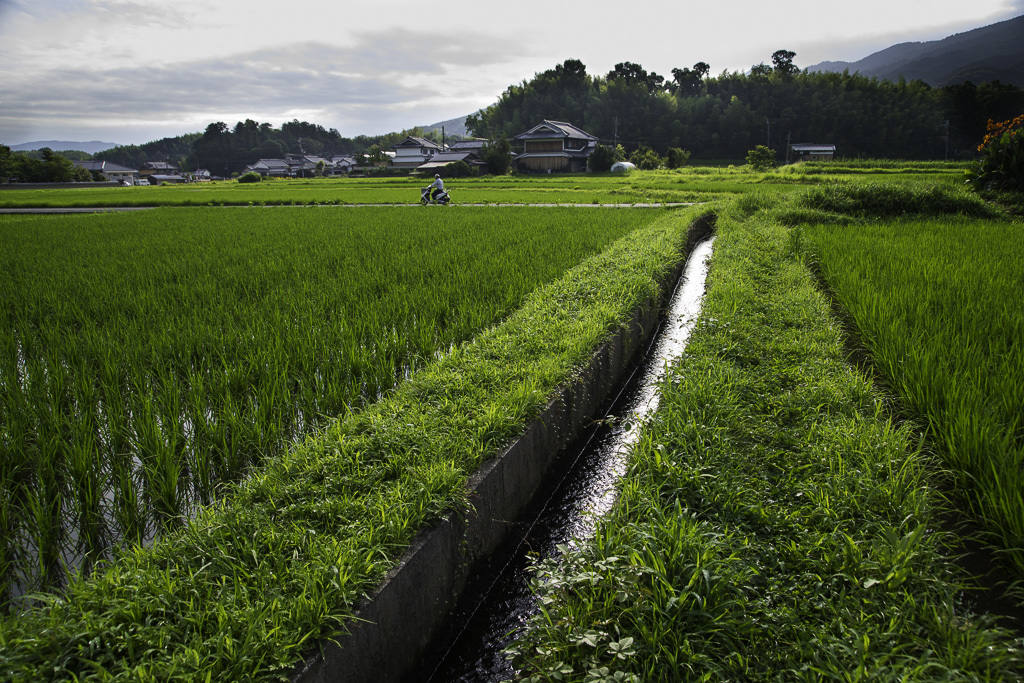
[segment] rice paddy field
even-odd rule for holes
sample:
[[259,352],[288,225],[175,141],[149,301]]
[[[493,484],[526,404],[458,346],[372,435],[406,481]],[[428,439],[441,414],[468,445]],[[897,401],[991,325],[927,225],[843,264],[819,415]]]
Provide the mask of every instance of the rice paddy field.
[[[454,180],[456,202],[616,204],[701,201],[704,206],[674,210],[512,207],[259,207],[255,205],[416,202],[416,180],[287,181],[247,185],[0,192],[0,205],[72,206],[117,197],[203,206],[87,216],[0,216],[0,367],[3,563],[9,614],[0,624],[0,675],[16,680],[289,680],[302,657],[339,631],[416,535],[450,509],[463,509],[465,477],[512,438],[601,341],[656,291],[665,273],[680,260],[687,226],[701,213],[716,213],[719,225],[705,305],[685,355],[667,373],[660,408],[633,451],[617,504],[590,541],[535,569],[541,611],[510,651],[524,681],[811,680],[998,681],[1024,678],[1024,629],[975,602],[983,588],[956,563],[962,530],[945,524],[951,516],[978,521],[995,556],[1020,577],[1022,398],[1022,224],[957,188],[964,168],[955,164],[859,162],[797,165],[760,175],[731,167],[618,176]],[[851,348],[864,351],[871,375],[851,361]],[[14,594],[43,587],[57,592],[15,599]]]
[[[884,181],[896,175],[913,175],[916,182],[951,182],[963,177],[964,164],[942,163],[847,162],[833,165],[813,162],[793,165],[767,173],[754,172],[745,167],[689,167],[671,171],[636,172],[628,176],[612,174],[489,177],[452,179],[448,181],[455,204],[603,204],[684,203],[732,197],[760,188],[775,193],[789,193],[830,178],[841,177],[853,182]],[[0,189],[0,208],[39,207],[239,206],[405,204],[419,203],[419,188],[427,182],[419,178],[340,178],[336,179],[276,179],[257,184],[242,184],[232,181],[146,187],[83,187],[68,189]]]
[[959,496],[1024,576],[1024,378],[1024,303],[1024,233],[1019,222],[954,217],[909,219],[837,227],[829,224],[812,224],[801,228],[809,250],[840,306],[847,312],[878,373],[901,400],[907,415],[926,427],[928,439],[955,478]]
[[62,586],[66,567],[88,569],[120,546],[145,543],[165,527],[179,525],[265,457],[307,437],[329,417],[339,416],[375,401],[407,375],[515,311],[529,292],[656,217],[655,212],[538,210],[528,215],[508,209],[438,212],[371,208],[350,212],[171,209],[108,215],[7,217],[0,228],[0,426],[0,480],[3,490],[0,596]]

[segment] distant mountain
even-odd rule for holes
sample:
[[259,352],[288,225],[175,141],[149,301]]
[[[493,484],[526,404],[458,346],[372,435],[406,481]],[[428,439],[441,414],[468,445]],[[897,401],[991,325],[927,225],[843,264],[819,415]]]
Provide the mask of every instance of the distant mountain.
[[468,132],[466,126],[466,116],[461,117],[440,122],[426,126],[422,126],[424,134],[433,131],[441,132],[443,126],[445,134],[455,136],[468,137]]
[[29,151],[41,149],[47,147],[56,152],[62,151],[75,150],[93,154],[115,147],[118,143],[95,141],[84,142],[80,141],[65,141],[50,140],[46,141],[40,141],[28,142],[10,146],[12,151]]
[[901,43],[872,54],[856,62],[829,61],[808,67],[808,71],[839,72],[845,70],[865,76],[896,81],[902,76],[908,80],[921,80],[934,87],[958,84],[968,80],[976,84],[996,80],[1024,88],[1024,15],[1015,18],[934,41]]

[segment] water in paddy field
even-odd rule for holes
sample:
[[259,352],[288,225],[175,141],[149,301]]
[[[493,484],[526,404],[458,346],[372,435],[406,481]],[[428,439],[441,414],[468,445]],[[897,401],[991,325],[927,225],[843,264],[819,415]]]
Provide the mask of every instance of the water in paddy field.
[[503,656],[502,649],[511,643],[513,634],[537,611],[536,602],[529,589],[530,567],[536,559],[550,557],[560,552],[558,545],[571,547],[593,535],[598,517],[609,510],[615,499],[617,483],[625,471],[627,453],[639,436],[641,424],[657,409],[661,399],[656,387],[666,374],[668,364],[683,352],[691,330],[700,311],[713,237],[698,244],[690,255],[662,323],[646,355],[606,410],[606,419],[566,450],[562,478],[537,494],[504,543],[486,565],[477,569],[452,617],[429,648],[430,657],[408,680],[442,683],[456,682],[491,683],[515,678],[516,673]]

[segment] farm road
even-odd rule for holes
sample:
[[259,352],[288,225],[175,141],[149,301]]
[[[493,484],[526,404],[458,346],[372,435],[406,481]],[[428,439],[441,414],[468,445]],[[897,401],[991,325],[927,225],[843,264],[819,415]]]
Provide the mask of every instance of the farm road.
[[[476,203],[454,204],[450,206],[497,207],[522,207],[527,208],[536,207],[551,208],[555,207],[576,208],[672,208],[690,206],[698,203],[668,202],[664,203],[579,204],[537,203],[532,204],[518,203]],[[0,208],[0,215],[7,214],[66,214],[120,212],[152,210],[158,206],[134,206],[132,207],[36,207]],[[264,209],[281,208],[322,208],[390,207],[394,206],[419,207],[420,203],[404,203],[400,204],[331,204],[309,205],[270,205],[254,207],[239,205],[231,205],[205,208],[260,208]]]

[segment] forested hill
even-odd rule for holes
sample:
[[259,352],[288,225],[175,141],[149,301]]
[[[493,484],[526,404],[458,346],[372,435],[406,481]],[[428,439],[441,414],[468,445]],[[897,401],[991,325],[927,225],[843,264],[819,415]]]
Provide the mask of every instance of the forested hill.
[[958,84],[968,80],[976,84],[996,80],[1024,88],[1024,15],[1016,18],[948,37],[937,41],[901,43],[872,54],[856,62],[830,61],[808,67],[808,71],[835,72],[848,71],[891,80],[898,80],[901,76],[909,80],[919,79],[935,87]]
[[569,60],[520,84],[509,87],[492,106],[466,118],[470,133],[480,137],[515,136],[544,119],[568,121],[599,137],[604,144],[623,144],[628,150],[644,144],[662,153],[673,146],[689,150],[696,159],[741,159],[758,143],[783,151],[788,142],[833,143],[841,156],[919,159],[942,159],[946,153],[947,120],[950,156],[971,156],[984,135],[987,119],[1006,120],[1024,111],[1024,90],[997,83],[979,85],[967,84],[936,89],[920,81],[884,81],[848,73],[812,73],[798,69],[793,51],[780,50],[771,55],[772,64],[754,64],[749,74],[735,72],[709,78],[710,66],[700,61],[691,68],[673,68],[671,80],[626,61],[604,76],[589,75],[580,60]]

